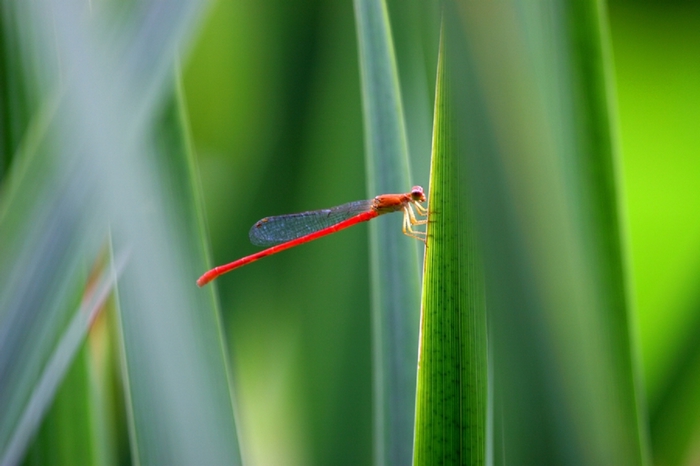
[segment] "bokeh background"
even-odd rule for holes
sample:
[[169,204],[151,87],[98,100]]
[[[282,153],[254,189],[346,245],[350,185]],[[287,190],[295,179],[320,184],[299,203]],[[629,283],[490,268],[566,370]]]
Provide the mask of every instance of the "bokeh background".
[[[176,187],[147,183],[137,200],[158,203],[161,191],[166,205],[186,205],[164,213],[178,219],[195,217],[197,193],[200,189],[211,265],[226,263],[258,250],[248,242],[248,228],[264,216],[328,207],[377,194],[367,192],[356,30],[352,1],[211,0],[200,18],[196,1],[172,29],[179,46],[181,75],[171,82],[172,64],[166,58],[157,70],[162,80],[140,94],[127,88],[126,96],[145,95],[144,115],[123,115],[118,101],[92,110],[122,119],[81,123],[102,130],[136,121],[160,122],[171,136],[159,139],[162,168],[191,145],[194,156],[194,195],[187,190],[189,173],[168,174]],[[216,280],[215,295],[185,291],[183,303],[165,274],[189,285],[204,253],[189,250],[167,264],[150,265],[133,287],[162,308],[147,323],[163,332],[126,333],[147,344],[163,333],[180,346],[164,351],[168,363],[189,364],[216,359],[218,339],[215,318],[191,319],[207,329],[180,343],[176,338],[192,309],[216,309],[207,297],[218,301],[223,325],[224,351],[231,368],[240,443],[244,458],[257,465],[371,464],[373,456],[372,371],[369,256],[367,227],[363,225],[239,269]],[[613,51],[618,135],[622,157],[622,208],[633,298],[633,344],[643,381],[642,402],[656,465],[700,464],[700,86],[700,5],[697,1],[610,0],[607,9]],[[68,18],[58,10],[47,13],[44,24],[14,22],[9,0],[3,5],[0,82],[3,117],[18,108],[30,110],[11,121],[3,120],[0,222],[14,231],[0,231],[0,238],[19,238],[16,243],[0,244],[0,264],[24,264],[7,251],[26,244],[42,244],[50,254],[27,253],[26,267],[0,271],[0,318],[5,319],[14,283],[37,285],[48,294],[28,299],[27,309],[52,306],[50,292],[79,303],[83,291],[72,277],[83,266],[63,248],[67,244],[93,261],[104,239],[101,233],[89,234],[90,246],[75,246],[78,220],[57,218],[60,235],[20,235],[24,226],[92,207],[83,196],[93,180],[64,186],[56,204],[47,203],[32,211],[33,192],[17,195],[16,186],[36,187],[36,199],[53,199],[51,168],[28,172],[24,167],[42,159],[42,130],[46,121],[65,120],[70,130],[74,109],[51,105],[65,96],[50,93],[73,77],[91,91],[92,76],[52,76],[46,70],[80,69],[81,59],[100,55],[74,40],[73,68],[60,62],[73,24],[83,24],[81,15]],[[73,464],[87,433],[106,441],[103,456],[127,465],[130,461],[126,395],[120,391],[118,345],[108,329],[117,327],[113,310],[96,320],[24,463],[29,464]],[[414,183],[427,187],[439,20],[435,2],[388,0],[405,112]],[[189,393],[203,394],[202,387],[225,381],[220,357],[199,381],[183,381]],[[196,226],[177,223],[185,240],[156,245],[161,259],[178,246],[196,244]],[[107,131],[106,139],[84,137],[103,149],[101,170],[123,150],[105,143],[123,140]],[[109,2],[115,24],[147,2]],[[7,39],[24,35],[42,44],[43,55],[32,55]],[[46,344],[36,334],[13,335],[20,350]],[[119,198],[119,214],[134,207],[120,197],[132,187],[112,186],[105,190]],[[150,30],[166,35],[169,17],[153,15]],[[10,82],[13,67],[36,72],[31,81]],[[66,2],[87,18],[99,2]],[[28,102],[20,102],[6,89],[39,90]],[[376,220],[394,224],[398,241],[411,241],[400,234],[400,215]],[[68,181],[90,174],[89,167],[69,167]],[[136,305],[125,326],[133,332],[141,328]],[[135,352],[145,361],[164,339]],[[227,402],[227,386],[211,388],[218,402]],[[152,83],[143,76],[124,74],[125,83]],[[0,354],[0,369],[10,367],[15,354]],[[88,411],[86,397],[93,406],[108,406],[106,415]],[[94,433],[93,418],[114,431]],[[38,10],[54,2],[36,0],[25,3]],[[18,280],[16,273],[34,271],[31,281]],[[129,308],[127,282],[120,306]],[[77,135],[51,134],[59,143]],[[130,217],[135,230],[146,217]],[[131,152],[137,168],[141,146]],[[46,452],[60,451],[62,458],[41,456]],[[67,261],[75,267],[59,278]],[[6,406],[7,394],[0,393],[0,407]],[[15,328],[0,320],[1,331]],[[109,51],[121,58],[119,44]],[[210,342],[197,341],[203,335],[214,336]],[[113,94],[98,87],[100,98]],[[0,372],[0,384],[12,378]],[[34,160],[23,152],[38,152]]]
[[[329,206],[366,197],[356,41],[351,2],[289,2],[217,1],[207,19],[185,68],[185,90],[202,182],[214,262],[223,263],[254,251],[247,241],[247,228],[262,216]],[[371,457],[370,325],[366,230],[360,227],[234,272],[218,281],[221,303],[236,371],[242,435],[257,460],[271,465],[277,454],[290,463],[329,464],[342,458],[346,464],[367,464]],[[614,1],[609,3],[624,179],[624,207],[630,251],[639,345],[649,413],[656,421],[674,381],[692,381],[681,375],[700,355],[700,55],[700,7],[696,2]],[[412,13],[417,7],[389,1],[402,82],[412,156],[418,161],[429,153],[431,89],[434,80],[426,70],[433,59],[429,52],[421,56],[426,69],[415,69],[415,44],[401,38],[426,35]],[[415,183],[427,184],[426,166],[417,166]]]

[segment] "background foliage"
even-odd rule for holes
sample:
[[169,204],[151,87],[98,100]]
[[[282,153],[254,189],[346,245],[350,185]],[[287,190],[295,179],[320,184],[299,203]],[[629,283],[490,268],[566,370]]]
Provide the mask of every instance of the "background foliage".
[[[202,37],[186,75],[195,137],[202,167],[214,252],[221,262],[251,251],[244,236],[248,225],[277,206],[262,207],[243,221],[239,214],[216,224],[215,217],[230,212],[216,205],[226,199],[239,199],[244,185],[268,194],[251,204],[282,198],[281,212],[336,203],[364,196],[361,125],[353,24],[349,5],[317,2],[260,7],[239,5],[241,15],[221,3]],[[698,64],[700,11],[690,2],[613,2],[609,5],[623,161],[624,199],[632,259],[634,291],[644,374],[650,406],[656,405],[678,361],[687,361],[696,347],[697,281],[700,265],[700,220],[694,214],[700,205],[700,190],[695,188],[700,177],[700,145],[694,123],[698,117]],[[239,276],[221,288],[223,309],[228,309],[232,332],[246,333],[299,313],[306,326],[293,328],[308,337],[301,360],[316,363],[291,371],[287,383],[294,387],[286,403],[307,402],[298,423],[320,429],[310,437],[321,440],[331,431],[338,432],[337,452],[344,446],[355,454],[358,439],[370,444],[369,381],[349,371],[348,358],[352,353],[359,373],[369,374],[368,319],[365,285],[364,252],[352,256],[356,262],[337,257],[347,247],[362,246],[365,232],[353,231],[312,247],[332,249],[315,275],[318,285],[309,285],[306,275],[298,281],[298,305],[288,303],[275,318],[265,313],[274,306],[260,303],[260,295],[270,300],[271,293],[251,288],[247,277]],[[410,40],[431,40],[424,21],[428,16],[415,18],[416,7],[403,9],[389,2],[409,128],[410,148],[414,161],[428,153],[430,126],[414,122],[431,114],[430,94],[407,91],[410,82],[434,90],[435,56],[428,51],[417,61]],[[327,395],[318,400],[318,385],[301,386],[297,375],[314,370],[314,380],[346,388],[336,400],[364,398],[365,406],[339,424],[327,416]],[[311,334],[322,321],[342,345],[333,347],[347,355],[338,359],[337,371],[311,356],[310,344],[320,344],[320,336]],[[276,259],[292,268],[290,274],[306,274],[310,265],[305,262],[313,252],[300,250]],[[298,98],[307,91],[308,125],[294,131],[304,118],[300,112],[285,122],[282,116],[290,114],[289,100]],[[347,302],[322,297],[339,273],[356,277],[339,288],[348,298]],[[259,131],[274,138],[275,143],[264,137],[243,161],[254,133],[235,124],[242,118],[246,127],[260,120]],[[268,336],[256,343],[251,337],[238,353],[258,354],[270,352]],[[276,79],[268,75],[269,67],[286,70],[286,82],[261,89],[256,84]],[[258,378],[275,364],[270,356],[269,363],[239,380],[242,385],[264,383]],[[314,132],[319,107],[340,109]],[[336,322],[342,314],[357,332],[340,338]],[[256,92],[264,93],[264,104],[248,111],[241,106]],[[220,182],[224,153],[230,154],[228,174],[247,178]],[[228,76],[226,90],[195,84],[200,80],[218,81]],[[238,169],[243,164],[259,169],[263,159],[271,174],[261,175]],[[212,112],[225,99],[238,99],[223,116]],[[321,441],[310,447],[315,455],[329,454],[333,449]],[[267,272],[246,271],[246,275],[275,273],[281,265],[259,263]],[[298,45],[269,39],[278,35],[299,37]],[[220,63],[199,61],[220,49]],[[300,172],[304,174],[295,188],[285,185]],[[214,108],[204,97],[204,92],[217,95]],[[197,121],[206,111],[211,117],[207,126]],[[296,149],[302,136],[312,150]],[[215,142],[211,129],[226,126]],[[298,80],[315,84],[312,88],[295,86]],[[327,173],[309,184],[309,174]],[[227,13],[234,22],[232,27],[222,24]],[[223,34],[237,35],[225,46]],[[247,37],[253,48],[244,47],[240,37]],[[414,182],[426,185],[426,179],[419,174]],[[256,281],[270,291],[276,285]],[[284,15],[285,8],[294,8],[295,14]],[[246,305],[233,305],[232,300],[245,300]],[[353,425],[351,439],[343,435]],[[357,287],[351,293],[347,287],[354,282]],[[337,314],[332,319],[327,313],[330,308]],[[348,403],[338,400],[335,409]],[[268,118],[257,120],[263,110]],[[308,67],[310,55],[317,58]],[[249,311],[251,305],[264,310]]]
[[[183,77],[182,96],[201,182],[212,262],[221,264],[254,251],[247,238],[248,227],[262,216],[330,206],[367,197],[356,31],[351,1],[217,1],[208,5],[197,33],[186,36],[181,44]],[[700,113],[700,9],[695,2],[613,1],[609,6],[624,173],[623,199],[627,225],[637,326],[653,455],[658,464],[692,464],[700,455],[700,397],[700,215],[700,132],[696,131]],[[232,375],[242,450],[252,464],[370,464],[372,457],[370,295],[367,229],[359,227],[241,269],[217,281],[217,290]],[[427,186],[436,56],[436,16],[417,2],[388,1],[402,88],[414,183]],[[102,353],[99,319],[88,339],[93,355],[82,349],[65,383],[97,377],[108,382],[86,394],[80,391],[61,392],[36,442],[51,440],[49,432],[66,421],[64,445],[80,444],[88,425],[70,424],[77,411],[85,418],[96,415],[78,403],[86,397],[106,401],[113,408],[99,419],[112,419],[117,433],[100,432],[90,443],[109,457],[129,462],[124,400],[114,379],[119,369],[89,362]],[[41,87],[42,74],[29,81],[13,81],[12,67],[32,59],[7,39],[17,29],[40,26],[17,23],[5,1],[3,5],[3,57],[0,82],[3,134],[0,173],[4,203],[13,191],[7,174],[16,169],[20,144],[51,110],[32,101],[20,104],[27,111],[16,120],[6,119],[17,107],[17,88]],[[29,210],[20,208],[17,223],[32,221]],[[70,302],[79,305],[81,290],[69,289]],[[29,461],[44,462],[37,446]],[[400,219],[387,219],[399,236]],[[9,280],[12,270],[1,270],[0,279]],[[168,120],[166,111],[156,112],[158,121]]]

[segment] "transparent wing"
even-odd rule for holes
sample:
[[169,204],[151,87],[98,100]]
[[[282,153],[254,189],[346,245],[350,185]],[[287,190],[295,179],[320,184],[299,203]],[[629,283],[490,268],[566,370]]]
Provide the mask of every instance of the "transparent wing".
[[372,200],[352,202],[328,209],[324,209],[293,214],[283,215],[263,218],[254,224],[250,230],[249,235],[252,244],[265,247],[274,245],[293,240],[336,224],[361,213],[371,210],[372,206]]

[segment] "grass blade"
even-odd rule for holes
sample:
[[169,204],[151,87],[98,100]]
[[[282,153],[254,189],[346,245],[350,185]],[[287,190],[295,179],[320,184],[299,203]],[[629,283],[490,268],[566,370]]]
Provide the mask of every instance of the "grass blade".
[[485,464],[487,431],[487,344],[486,309],[482,266],[478,253],[465,165],[454,132],[457,128],[452,111],[449,75],[445,70],[446,56],[443,39],[438,62],[430,191],[430,223],[425,265],[421,322],[414,455],[413,465],[454,464]]
[[[154,146],[150,154],[160,170],[162,185],[167,196],[161,197],[157,215],[142,216],[144,211],[137,216],[154,234],[132,239],[129,244],[135,251],[135,255],[118,287],[120,328],[123,345],[123,368],[133,452],[139,462],[202,464],[238,463],[240,455],[236,437],[226,358],[213,288],[197,290],[194,280],[205,266],[201,224],[191,220],[198,217],[194,193],[191,183],[191,155],[182,138],[183,133],[181,109],[179,102],[173,102],[164,109],[163,117],[154,131]],[[167,264],[158,272],[170,275],[167,279],[153,275],[153,263],[164,260]],[[169,260],[162,246],[169,243],[168,250],[178,250],[178,256]],[[160,229],[165,225],[176,226],[177,235],[169,235]],[[169,431],[163,431],[163,423],[170,426]]]
[[[89,326],[99,312],[114,286],[119,270],[123,268],[123,259],[115,267],[115,275],[109,268],[103,272],[93,292],[86,296],[84,301],[74,314],[70,322],[48,361],[42,373],[24,407],[16,425],[10,428],[12,435],[7,443],[3,445],[0,465],[11,465],[19,463],[32,436],[39,426],[44,414],[50,405],[63,378],[85,338]],[[8,432],[7,427],[3,426],[2,430]]]
[[[370,252],[371,256],[374,374],[375,464],[406,464],[410,463],[414,412],[419,300],[417,291],[419,270],[416,243],[407,238],[397,238],[400,219],[379,219],[370,226]],[[401,193],[410,189],[411,183],[405,127],[392,39],[386,5],[383,0],[354,0],[359,48],[365,134],[367,178],[367,187],[372,196],[383,193]]]
[[[14,249],[0,253],[0,334],[17,334],[10,339],[1,338],[0,367],[10,366],[10,376],[1,380],[0,408],[17,406],[9,394],[31,392],[37,367],[41,367],[46,349],[61,334],[64,304],[84,286],[80,268],[94,260],[109,228],[117,256],[129,250],[131,258],[118,285],[126,387],[134,435],[132,447],[134,462],[238,464],[240,460],[226,358],[213,291],[200,291],[193,282],[206,264],[200,212],[193,183],[191,152],[183,140],[182,114],[173,99],[165,108],[161,100],[171,94],[178,47],[193,29],[204,3],[197,1],[142,2],[113,16],[110,4],[94,5],[88,14],[74,1],[22,3],[27,35],[29,61],[51,69],[37,75],[49,82],[32,90],[43,106],[55,108],[44,132],[26,145],[36,151],[13,166],[11,190],[4,192],[0,234]],[[5,359],[20,354],[30,364],[22,365]],[[2,429],[0,439],[14,434]]]

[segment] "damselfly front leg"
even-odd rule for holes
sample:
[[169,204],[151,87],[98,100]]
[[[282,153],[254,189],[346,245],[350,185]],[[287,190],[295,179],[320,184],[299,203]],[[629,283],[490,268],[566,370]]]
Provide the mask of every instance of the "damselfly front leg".
[[[410,204],[406,204],[404,208],[403,228],[402,229],[403,233],[408,236],[419,240],[426,243],[427,232],[412,229],[414,225],[423,225],[428,223],[428,219],[418,220],[416,217]],[[423,210],[427,215],[427,210],[420,206]],[[423,215],[419,209],[419,214]],[[415,207],[417,204],[413,204]]]

